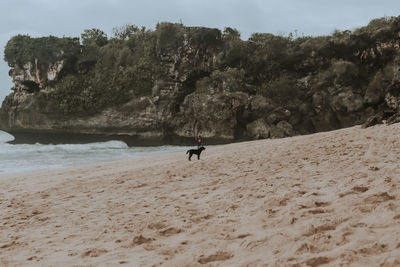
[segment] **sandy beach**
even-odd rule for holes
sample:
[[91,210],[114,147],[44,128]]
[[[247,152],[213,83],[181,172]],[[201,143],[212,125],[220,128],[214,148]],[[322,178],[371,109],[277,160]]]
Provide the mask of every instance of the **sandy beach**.
[[190,163],[184,153],[174,153],[65,170],[56,170],[0,176],[0,266],[208,266],[400,266],[400,124],[390,125],[381,125],[362,130],[360,126],[335,131],[282,139],[264,140],[208,147],[199,161],[194,157]]

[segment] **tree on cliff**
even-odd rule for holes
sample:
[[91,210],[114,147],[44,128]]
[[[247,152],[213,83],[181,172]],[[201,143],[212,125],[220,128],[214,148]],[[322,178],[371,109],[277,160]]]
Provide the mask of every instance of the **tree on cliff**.
[[122,40],[127,40],[132,36],[139,31],[139,28],[135,25],[128,24],[121,27],[117,27],[113,28],[113,34],[115,37],[116,38]]
[[[46,88],[46,75],[42,75],[44,82],[39,83],[47,90],[25,90],[27,81],[18,88],[25,91],[33,97],[43,95],[55,105],[47,108],[55,113],[79,116],[100,113],[108,108],[128,107],[128,112],[137,103],[150,103],[150,107],[140,106],[144,110],[157,110],[167,118],[177,117],[183,112],[187,118],[194,118],[198,112],[188,106],[196,104],[189,99],[210,99],[210,105],[220,105],[212,100],[218,93],[228,104],[219,110],[229,110],[233,105],[231,99],[221,96],[243,96],[242,107],[234,118],[225,118],[240,121],[235,132],[247,131],[246,125],[255,121],[267,123],[270,128],[283,120],[299,133],[306,133],[316,130],[325,130],[362,122],[366,116],[383,107],[382,102],[390,86],[398,76],[400,52],[399,45],[400,17],[374,20],[367,26],[354,31],[336,32],[331,36],[309,37],[278,36],[266,33],[255,33],[246,41],[241,39],[239,31],[228,27],[223,31],[201,27],[187,27],[181,24],[164,22],[158,24],[155,30],[140,29],[134,25],[127,25],[114,29],[114,36],[108,40],[106,33],[98,29],[85,29],[80,38],[64,38],[50,37],[32,38],[26,35],[19,35],[11,38],[6,47],[4,57],[10,66],[20,71],[36,65],[46,74],[53,63],[60,62],[64,64],[57,78]],[[204,111],[218,109],[211,107]],[[354,110],[353,114],[347,110]]]
[[100,47],[106,45],[108,40],[107,37],[107,35],[102,31],[98,29],[93,28],[91,29],[87,29],[83,31],[85,32],[81,34],[82,44],[85,46],[96,45]]
[[42,63],[54,62],[63,58],[78,55],[80,48],[79,39],[66,37],[60,38],[52,36],[36,38],[32,38],[28,35],[17,35],[10,39],[4,49],[4,60],[12,67],[16,65],[21,66],[29,62],[33,63],[35,59]]

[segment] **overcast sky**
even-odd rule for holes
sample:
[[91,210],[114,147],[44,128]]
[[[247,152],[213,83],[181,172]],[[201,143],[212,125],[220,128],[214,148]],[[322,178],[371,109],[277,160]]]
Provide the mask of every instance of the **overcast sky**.
[[[98,28],[110,35],[113,28],[127,24],[133,24],[153,29],[159,21],[180,22],[188,26],[202,26],[218,28],[222,30],[227,26],[238,29],[242,35],[242,39],[247,39],[253,32],[260,32],[278,34],[287,34],[296,30],[299,34],[310,35],[327,35],[332,33],[334,29],[345,30],[352,30],[358,27],[366,25],[371,19],[386,16],[400,16],[400,0],[254,0],[106,0],[0,0],[0,52],[3,58],[4,47],[9,39],[16,34],[28,34],[32,36],[80,36],[84,29]],[[0,65],[0,101],[11,92],[12,83],[8,75],[9,66],[1,60]]]

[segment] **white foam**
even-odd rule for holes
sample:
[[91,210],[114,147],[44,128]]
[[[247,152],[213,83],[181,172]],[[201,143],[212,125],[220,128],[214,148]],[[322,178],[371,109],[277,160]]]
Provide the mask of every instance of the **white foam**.
[[118,141],[113,141],[83,144],[61,144],[57,145],[29,144],[17,144],[13,145],[5,142],[13,140],[13,136],[0,131],[0,174],[24,172],[33,170],[54,169],[54,168],[69,167],[108,161],[146,156],[146,155],[170,152],[175,151],[185,151],[188,147],[178,146],[139,147],[128,147],[124,142]]

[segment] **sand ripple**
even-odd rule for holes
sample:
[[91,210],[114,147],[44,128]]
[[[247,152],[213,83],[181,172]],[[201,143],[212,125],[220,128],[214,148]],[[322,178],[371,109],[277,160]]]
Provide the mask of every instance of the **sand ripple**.
[[389,126],[377,126],[366,129],[355,127],[336,131],[283,139],[255,141],[206,148],[201,160],[188,161],[184,152],[73,169],[0,176],[0,266],[26,265],[55,266],[65,265],[94,266],[113,266],[123,264],[130,266],[166,265],[171,266],[298,266],[379,266],[400,266],[400,123]]

